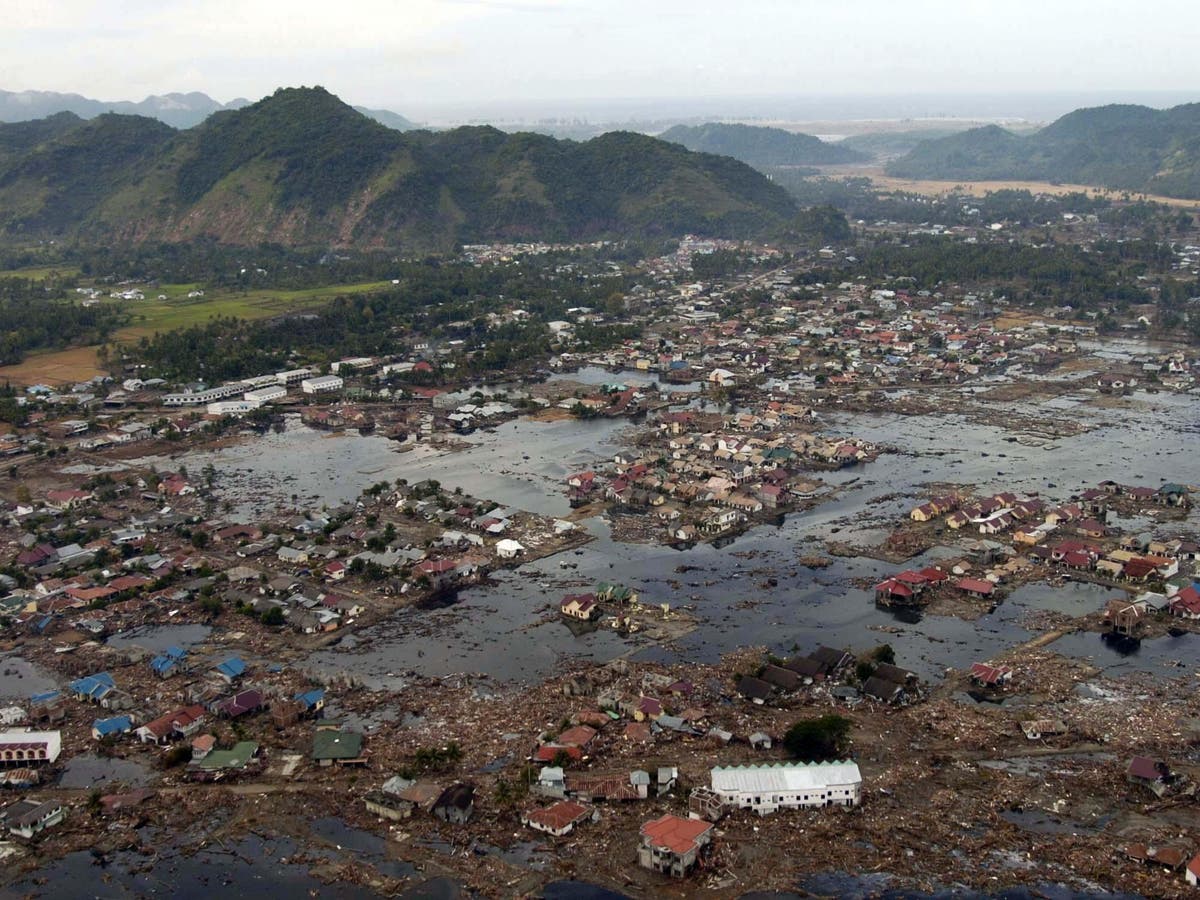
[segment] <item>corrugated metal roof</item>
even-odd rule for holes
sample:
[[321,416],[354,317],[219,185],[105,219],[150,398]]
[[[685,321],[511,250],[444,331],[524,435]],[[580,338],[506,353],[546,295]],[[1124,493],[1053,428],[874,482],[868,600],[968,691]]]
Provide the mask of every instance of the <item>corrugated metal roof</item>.
[[750,766],[714,767],[711,772],[713,790],[720,793],[769,793],[773,791],[787,792],[823,789],[861,783],[861,774],[856,763],[844,761],[824,763],[802,763]]

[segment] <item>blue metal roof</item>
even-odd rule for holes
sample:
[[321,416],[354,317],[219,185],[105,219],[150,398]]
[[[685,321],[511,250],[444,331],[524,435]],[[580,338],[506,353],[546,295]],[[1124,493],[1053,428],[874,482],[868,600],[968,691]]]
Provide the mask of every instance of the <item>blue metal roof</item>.
[[34,704],[46,703],[61,697],[61,692],[57,690],[53,690],[33,695],[30,699],[30,702]]
[[294,699],[305,704],[310,709],[322,701],[325,693],[324,689],[316,689],[296,694]]
[[102,737],[127,732],[132,730],[132,720],[130,716],[125,715],[104,719],[98,719],[94,721],[93,728]]
[[105,671],[76,680],[70,684],[71,691],[78,695],[85,696],[94,701],[102,698],[115,688],[115,683],[111,675]]
[[246,672],[246,665],[240,658],[232,657],[214,667],[217,671],[231,679],[239,677]]

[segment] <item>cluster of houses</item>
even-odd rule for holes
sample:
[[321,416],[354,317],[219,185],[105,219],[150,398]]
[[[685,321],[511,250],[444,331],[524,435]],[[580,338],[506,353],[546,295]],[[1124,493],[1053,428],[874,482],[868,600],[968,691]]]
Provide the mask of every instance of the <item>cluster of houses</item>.
[[[228,524],[212,515],[195,483],[184,474],[164,473],[151,483],[139,476],[126,483],[90,480],[82,488],[59,488],[12,510],[8,522],[15,536],[12,563],[26,582],[22,588],[14,577],[0,576],[0,620],[9,627],[41,634],[72,630],[99,637],[120,627],[120,623],[160,604],[179,604],[210,598],[306,635],[332,631],[361,617],[369,605],[350,585],[360,575],[385,594],[447,589],[469,581],[493,567],[523,560],[533,547],[560,546],[580,536],[572,523],[504,509],[464,494],[444,491],[434,482],[393,486],[353,504],[262,524]],[[57,532],[76,533],[73,522],[87,520],[89,540],[84,543],[53,541]]]
[[[1132,635],[1147,613],[1164,612],[1183,618],[1200,618],[1200,591],[1180,569],[1200,558],[1200,545],[1178,538],[1157,538],[1151,533],[1122,534],[1106,523],[1113,507],[1130,515],[1157,509],[1183,509],[1191,505],[1189,487],[1171,482],[1158,488],[1126,486],[1110,481],[1083,492],[1071,502],[1055,506],[1038,497],[1021,498],[1006,492],[981,499],[964,499],[954,495],[938,496],[912,509],[908,518],[921,523],[941,520],[950,529],[970,528],[988,536],[1011,530],[1011,547],[983,538],[966,545],[967,560],[950,566],[942,565],[903,571],[886,579],[875,587],[876,600],[883,605],[917,605],[929,600],[928,589],[950,582],[969,597],[990,598],[1001,581],[1032,565],[1050,566],[1069,576],[1076,574],[1124,586],[1160,585],[1161,590],[1142,592],[1134,601],[1114,600],[1105,616],[1119,634]],[[972,563],[985,567],[983,577],[952,577],[971,575]]]
[[653,448],[618,455],[604,475],[591,471],[573,473],[565,482],[573,507],[603,499],[622,512],[642,512],[664,526],[670,541],[685,542],[721,535],[760,515],[773,515],[816,497],[821,486],[801,470],[816,468],[837,468],[872,460],[877,448],[859,440],[827,437],[793,430],[792,423],[808,417],[808,411],[791,405],[773,404],[763,415],[715,416],[689,411],[660,415]]

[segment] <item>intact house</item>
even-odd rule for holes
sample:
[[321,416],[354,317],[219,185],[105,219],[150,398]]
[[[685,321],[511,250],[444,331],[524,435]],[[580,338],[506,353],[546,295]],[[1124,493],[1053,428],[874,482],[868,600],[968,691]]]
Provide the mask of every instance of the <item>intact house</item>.
[[38,833],[63,821],[66,816],[66,809],[59,801],[40,802],[33,799],[22,799],[3,808],[0,812],[0,820],[10,833],[30,840]]
[[595,821],[598,817],[595,811],[589,807],[571,800],[562,800],[547,807],[531,811],[522,818],[528,827],[558,837],[562,837],[569,833],[578,825],[589,820]]
[[363,747],[364,739],[362,734],[334,729],[317,730],[314,736],[312,758],[319,766],[328,767],[336,764],[340,766],[354,765],[359,766],[366,765],[367,759]]
[[754,810],[762,816],[780,809],[834,806],[854,806],[861,802],[862,778],[856,763],[844,761],[820,763],[787,763],[771,765],[716,767],[711,770],[711,790],[729,806]]
[[569,595],[563,598],[560,604],[560,612],[565,616],[586,621],[590,620],[600,611],[596,598],[593,594],[581,594],[579,595]]
[[640,830],[642,844],[638,850],[638,862],[642,867],[681,879],[696,865],[707,848],[711,846],[713,825],[707,821],[666,814],[660,818],[644,823]]
[[136,733],[141,742],[148,743],[165,744],[177,738],[189,737],[198,732],[204,721],[206,713],[202,705],[198,704],[181,708],[151,721],[136,729]]

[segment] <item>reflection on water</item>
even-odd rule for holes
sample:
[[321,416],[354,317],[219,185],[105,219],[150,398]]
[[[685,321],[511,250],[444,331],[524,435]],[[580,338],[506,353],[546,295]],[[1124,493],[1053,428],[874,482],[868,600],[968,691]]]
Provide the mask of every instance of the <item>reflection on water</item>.
[[141,626],[110,636],[105,643],[116,649],[137,648],[149,653],[161,653],[172,646],[178,646],[186,649],[204,642],[212,632],[212,627],[201,624],[173,624],[163,625]]
[[[1124,413],[1097,431],[1040,445],[1023,445],[1001,427],[973,424],[960,416],[826,413],[826,429],[900,447],[908,453],[884,455],[871,464],[820,475],[841,490],[836,498],[806,513],[789,516],[781,526],[760,526],[722,546],[700,545],[684,550],[613,542],[603,519],[581,523],[598,538],[570,559],[579,568],[563,571],[552,558],[496,574],[495,584],[468,588],[446,609],[401,611],[354,642],[343,642],[312,657],[317,667],[352,670],[376,686],[399,686],[406,669],[430,675],[480,671],[503,679],[539,678],[576,659],[604,660],[640,650],[645,658],[713,661],[733,647],[763,644],[782,654],[823,643],[862,649],[887,640],[905,664],[927,678],[984,659],[1033,636],[1023,624],[1030,612],[1046,611],[1075,616],[1100,608],[1111,591],[1077,583],[1020,587],[976,622],[926,615],[917,623],[875,607],[872,596],[855,583],[873,583],[897,568],[868,558],[838,558],[826,569],[808,570],[795,562],[831,537],[851,543],[876,543],[936,481],[973,484],[979,493],[1012,490],[1062,499],[1080,487],[1135,471],[1146,485],[1187,478],[1195,437],[1191,399],[1155,394],[1152,418]],[[569,512],[562,485],[571,470],[592,467],[621,448],[627,421],[609,420],[538,422],[522,418],[470,436],[462,452],[442,452],[426,446],[405,454],[384,438],[350,432],[333,437],[307,428],[292,417],[285,430],[224,449],[189,455],[182,461],[195,470],[210,461],[218,468],[218,487],[249,516],[261,509],[259,493],[289,504],[292,489],[311,505],[344,503],[374,481],[429,478],[511,506],[554,516]],[[638,590],[647,601],[686,608],[700,626],[664,651],[604,630],[575,636],[552,612],[562,594],[617,579]],[[1074,635],[1053,646],[1070,655],[1120,657],[1092,636]],[[1158,670],[1175,645],[1148,641],[1124,663]],[[918,565],[956,553],[941,546],[909,562]],[[1074,415],[1106,422],[1112,411],[1080,409]],[[696,567],[681,576],[676,567]]]
[[0,657],[0,700],[27,700],[33,695],[55,689],[58,685],[50,673],[21,657],[3,653]]

